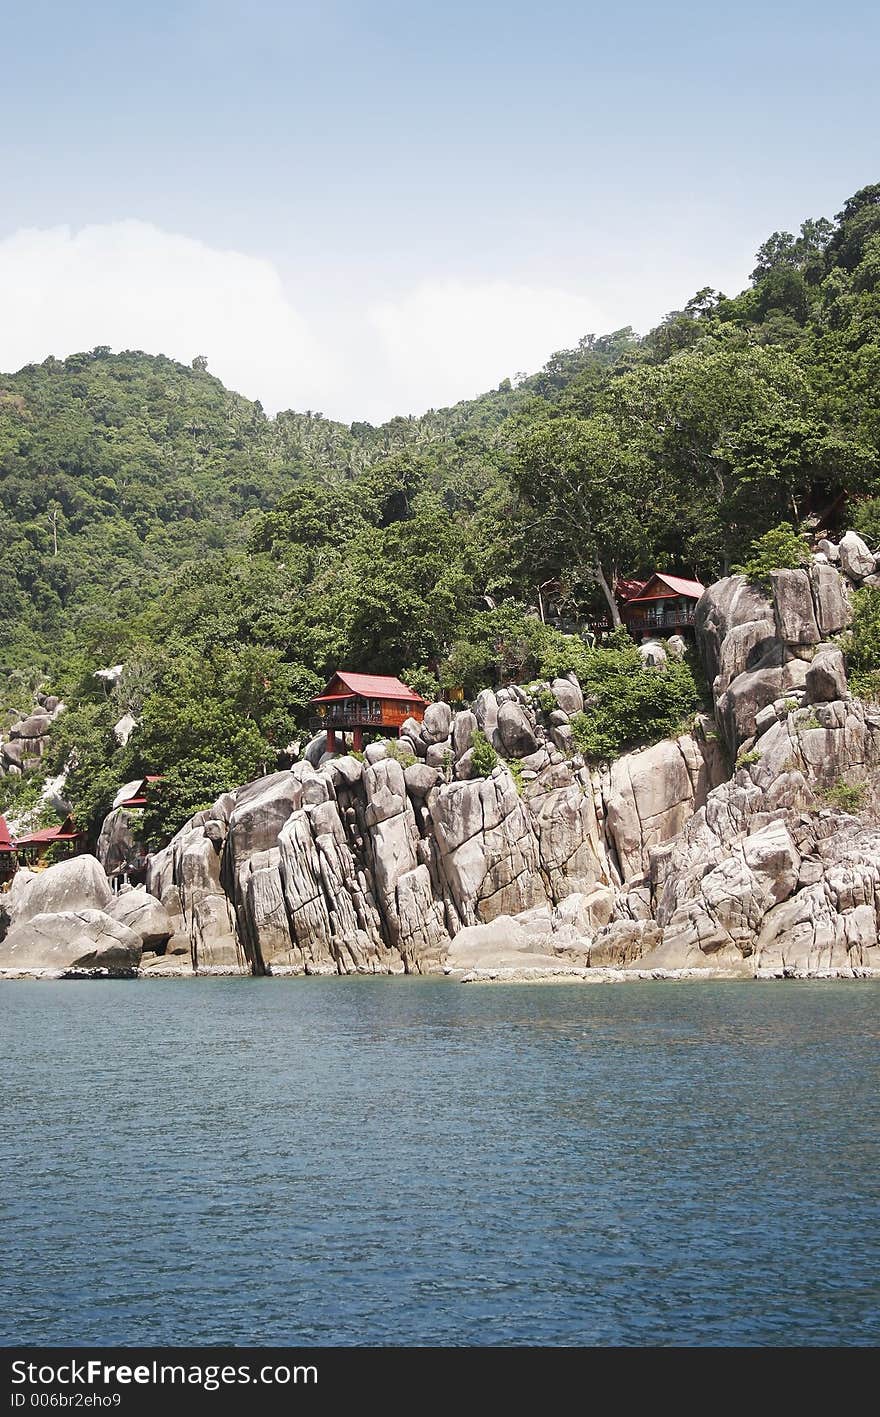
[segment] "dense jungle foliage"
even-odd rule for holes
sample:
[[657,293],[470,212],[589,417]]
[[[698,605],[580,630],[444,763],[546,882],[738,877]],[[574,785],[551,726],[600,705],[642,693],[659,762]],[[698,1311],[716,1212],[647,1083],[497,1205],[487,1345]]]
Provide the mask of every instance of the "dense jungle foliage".
[[[69,788],[81,820],[94,828],[117,784],[144,770],[166,774],[157,831],[171,827],[226,788],[276,764],[279,751],[301,731],[306,701],[335,666],[400,674],[428,694],[455,684],[466,690],[571,666],[587,676],[598,703],[622,665],[584,660],[585,642],[562,635],[595,613],[616,614],[611,592],[617,575],[671,569],[707,582],[748,559],[753,541],[779,524],[837,526],[843,516],[880,541],[880,183],[855,193],[835,220],[807,220],[797,235],[777,231],[761,246],[749,288],[733,298],[706,287],[641,340],[627,328],[560,352],[537,374],[447,409],[349,428],[312,412],[266,417],[261,406],[226,390],[198,357],[189,368],[163,357],[103,348],[0,375],[0,709],[24,708],[38,683],[65,697],[47,772],[78,750]],[[617,734],[582,729],[583,746],[594,756],[664,730],[693,692],[670,681],[670,704],[627,701]],[[116,747],[110,727],[128,709],[140,722],[127,748]],[[125,663],[121,684],[108,694],[93,670]],[[0,809],[26,788],[8,778],[0,783]]]

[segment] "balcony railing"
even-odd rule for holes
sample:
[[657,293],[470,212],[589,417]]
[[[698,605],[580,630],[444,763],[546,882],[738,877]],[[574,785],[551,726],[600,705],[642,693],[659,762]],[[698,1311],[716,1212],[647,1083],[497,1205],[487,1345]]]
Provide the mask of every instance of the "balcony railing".
[[315,731],[327,728],[342,730],[359,726],[380,726],[384,723],[381,709],[374,709],[365,704],[357,705],[335,705],[323,714],[314,714],[309,717],[310,728]]
[[624,613],[626,623],[632,627],[652,629],[670,629],[694,624],[695,612],[693,607],[682,608],[677,607],[639,611],[632,610]]

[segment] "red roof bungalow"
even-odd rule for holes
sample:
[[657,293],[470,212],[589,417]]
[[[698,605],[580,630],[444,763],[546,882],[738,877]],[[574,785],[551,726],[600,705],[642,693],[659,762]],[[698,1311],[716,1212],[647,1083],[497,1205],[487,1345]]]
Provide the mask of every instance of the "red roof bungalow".
[[5,817],[0,814],[0,885],[12,878],[17,868],[17,855]]
[[633,583],[635,594],[627,594],[623,584],[619,588],[622,592],[621,616],[631,633],[637,640],[659,634],[665,635],[680,634],[692,630],[696,605],[705,589],[701,582],[663,573],[654,573],[644,585]]
[[58,847],[60,855],[68,856],[76,854],[84,839],[85,834],[76,828],[69,815],[62,824],[38,830],[24,837],[18,838],[15,845],[18,855],[31,865],[41,863],[51,848]]
[[320,694],[310,699],[316,711],[310,723],[313,728],[327,731],[327,751],[336,751],[336,732],[352,732],[351,748],[359,751],[363,745],[363,732],[365,728],[396,736],[405,718],[412,717],[421,722],[428,702],[397,678],[337,671]]

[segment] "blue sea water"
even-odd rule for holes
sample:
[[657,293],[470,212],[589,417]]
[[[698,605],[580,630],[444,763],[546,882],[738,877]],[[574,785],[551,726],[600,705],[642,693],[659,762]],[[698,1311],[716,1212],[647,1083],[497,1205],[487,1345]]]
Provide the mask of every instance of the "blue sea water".
[[0,1211],[0,1342],[8,1344],[866,1344],[880,1341],[879,985],[866,982],[636,983],[619,986],[467,986],[421,979],[221,979],[191,981],[14,983],[0,987]]

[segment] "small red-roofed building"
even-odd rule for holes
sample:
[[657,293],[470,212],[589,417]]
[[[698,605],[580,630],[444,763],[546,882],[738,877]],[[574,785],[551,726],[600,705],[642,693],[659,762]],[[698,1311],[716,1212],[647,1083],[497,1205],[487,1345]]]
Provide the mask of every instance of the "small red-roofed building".
[[[639,641],[647,637],[693,633],[695,608],[706,587],[698,581],[664,573],[655,573],[644,583],[619,583],[618,591],[621,596],[621,617],[634,638]],[[625,592],[629,585],[636,591],[633,595]]]
[[69,815],[61,824],[40,829],[16,839],[15,846],[19,864],[40,867],[51,850],[55,860],[74,855],[81,850],[85,840],[85,834],[77,829]]
[[398,736],[400,727],[407,718],[422,720],[428,701],[395,677],[336,671],[320,694],[310,700],[316,711],[310,723],[313,728],[327,731],[327,752],[336,751],[336,733],[351,733],[351,748],[356,751],[362,749],[364,729],[376,731],[388,736]]
[[5,817],[0,814],[0,886],[11,879],[17,868],[17,853]]

